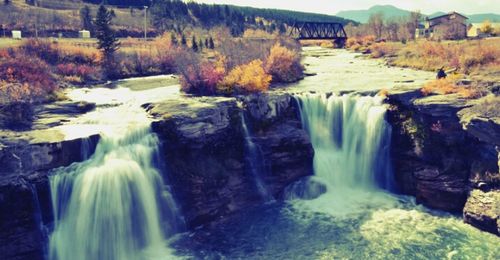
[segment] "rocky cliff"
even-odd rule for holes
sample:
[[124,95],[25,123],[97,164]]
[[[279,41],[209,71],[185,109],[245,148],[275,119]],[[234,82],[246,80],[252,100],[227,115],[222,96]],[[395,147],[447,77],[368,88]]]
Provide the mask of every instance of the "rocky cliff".
[[[490,115],[484,116],[477,112],[481,102],[465,100],[456,94],[423,96],[419,90],[411,89],[401,89],[395,88],[388,96],[389,109],[388,118],[394,128],[393,133],[392,154],[395,171],[395,177],[400,193],[416,196],[417,201],[433,208],[454,212],[462,212],[469,197],[468,208],[472,209],[478,200],[468,196],[473,189],[494,190],[499,189],[498,181],[498,153],[496,148],[499,144],[499,115]],[[476,215],[465,213],[465,221],[490,232],[492,228],[485,228],[478,224],[481,220],[473,220]],[[500,205],[500,201],[496,201],[496,206]]]
[[245,148],[245,138],[243,128],[243,117],[247,118],[251,141],[258,147],[261,168],[265,169],[258,178],[262,179],[264,188],[275,198],[279,198],[285,187],[304,176],[312,175],[312,162],[313,152],[311,144],[306,133],[302,128],[293,98],[288,94],[265,94],[236,98],[188,98],[167,101],[159,104],[151,104],[146,107],[155,118],[153,128],[162,141],[167,177],[181,206],[188,228],[204,224],[262,202],[265,198],[258,191],[255,177],[250,172],[250,167]]

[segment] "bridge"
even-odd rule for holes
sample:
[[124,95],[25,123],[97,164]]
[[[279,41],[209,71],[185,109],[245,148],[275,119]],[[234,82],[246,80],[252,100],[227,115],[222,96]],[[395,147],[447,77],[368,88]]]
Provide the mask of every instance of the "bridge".
[[333,40],[334,44],[338,46],[344,46],[347,39],[347,35],[342,24],[340,23],[313,22],[297,22],[291,26],[290,37],[294,38],[298,40]]

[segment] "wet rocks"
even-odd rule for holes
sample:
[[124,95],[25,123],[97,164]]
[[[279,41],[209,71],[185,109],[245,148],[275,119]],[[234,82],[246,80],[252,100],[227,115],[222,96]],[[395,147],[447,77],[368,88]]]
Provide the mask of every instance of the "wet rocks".
[[184,98],[148,105],[146,109],[156,118],[152,126],[163,144],[163,156],[168,180],[181,207],[189,228],[203,225],[241,210],[263,202],[264,198],[258,192],[255,177],[250,172],[245,147],[245,138],[243,130],[242,119],[246,117],[250,134],[261,155],[264,170],[260,176],[265,187],[272,196],[279,197],[287,185],[307,175],[312,175],[312,146],[305,131],[302,129],[293,98],[288,94],[269,93],[235,98]]
[[474,104],[455,94],[443,95],[434,95],[423,97],[413,90],[403,90],[388,94],[388,101],[391,105],[387,118],[393,127],[392,156],[396,174],[395,178],[400,192],[416,196],[418,202],[431,207],[453,212],[461,212],[465,204],[471,187],[477,187],[480,182],[485,187],[491,188],[498,184],[490,183],[484,183],[487,176],[498,175],[498,154],[495,149],[498,132],[497,125],[494,118],[477,116],[473,111]]
[[482,230],[495,234],[500,235],[500,190],[494,190],[486,192],[479,190],[472,190],[463,211],[464,221]]
[[43,259],[43,250],[47,243],[47,238],[42,223],[52,223],[52,209],[48,173],[51,169],[68,165],[74,162],[83,160],[84,158],[81,152],[82,143],[87,141],[90,145],[89,150],[94,150],[99,138],[97,134],[86,140],[80,138],[72,140],[51,140],[37,141],[13,138],[5,138],[0,141],[0,187],[0,254],[7,259]]

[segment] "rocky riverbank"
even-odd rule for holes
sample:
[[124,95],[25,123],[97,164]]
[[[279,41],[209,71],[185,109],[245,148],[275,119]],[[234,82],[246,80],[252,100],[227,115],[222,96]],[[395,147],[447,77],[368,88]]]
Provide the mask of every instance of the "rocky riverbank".
[[[395,171],[395,177],[400,193],[416,196],[418,202],[430,207],[452,212],[463,212],[465,221],[483,230],[498,234],[497,220],[500,214],[500,199],[495,195],[500,188],[499,181],[499,159],[498,155],[500,115],[488,113],[489,109],[484,109],[484,100],[471,101],[462,98],[456,94],[423,96],[419,89],[396,88],[390,91],[388,97],[388,102],[391,106],[388,115],[388,119],[393,127],[393,135],[392,152]],[[480,196],[473,195],[483,192],[487,192]]]

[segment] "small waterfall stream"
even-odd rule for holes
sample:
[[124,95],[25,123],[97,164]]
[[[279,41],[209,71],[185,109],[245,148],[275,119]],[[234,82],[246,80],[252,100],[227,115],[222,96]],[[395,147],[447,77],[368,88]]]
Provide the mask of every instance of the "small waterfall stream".
[[241,116],[242,126],[245,141],[246,159],[250,173],[251,173],[254,179],[257,190],[264,201],[270,201],[274,200],[273,196],[269,192],[262,180],[260,176],[265,172],[264,160],[258,146],[252,141],[252,137],[249,130],[246,121],[245,116],[242,112]]

